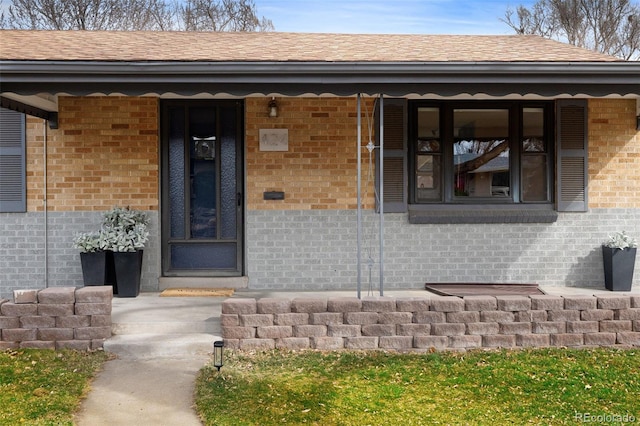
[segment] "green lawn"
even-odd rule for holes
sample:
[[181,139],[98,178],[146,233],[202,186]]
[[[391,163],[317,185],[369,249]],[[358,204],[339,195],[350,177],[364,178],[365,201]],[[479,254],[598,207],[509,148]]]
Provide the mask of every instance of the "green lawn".
[[88,390],[88,385],[91,378],[101,367],[108,357],[103,351],[92,352],[21,349],[15,350],[0,351],[0,425],[72,425],[73,413],[78,409],[81,399]]
[[560,348],[556,349],[453,353],[407,354],[376,352],[342,352],[322,353],[309,351],[294,353],[276,351],[267,353],[245,354],[227,351],[225,364],[219,374],[214,367],[203,368],[196,385],[197,408],[207,425],[255,425],[290,424],[346,425],[523,424],[576,424],[586,420],[598,424],[597,420],[633,419],[640,423],[640,350],[573,350]]

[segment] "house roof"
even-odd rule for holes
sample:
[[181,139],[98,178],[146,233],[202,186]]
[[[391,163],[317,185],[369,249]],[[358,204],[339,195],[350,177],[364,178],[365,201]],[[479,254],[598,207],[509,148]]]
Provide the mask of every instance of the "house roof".
[[640,96],[640,62],[631,62],[535,36],[416,35],[364,34],[181,32],[120,32],[0,30],[0,102],[2,106],[27,111],[27,106],[43,110],[41,117],[57,110],[55,95],[66,94],[77,96],[99,94],[174,96],[277,96],[324,95],[351,96],[357,93],[403,97],[431,98],[457,96],[470,97],[517,97],[552,98],[562,96]]
[[86,61],[199,61],[222,62],[236,61],[303,62],[315,61],[322,62],[556,62],[613,62],[616,58],[536,36],[508,35],[416,35],[381,34],[337,34],[258,32],[169,32],[65,31],[44,31],[4,30],[0,33],[0,59],[9,60]]

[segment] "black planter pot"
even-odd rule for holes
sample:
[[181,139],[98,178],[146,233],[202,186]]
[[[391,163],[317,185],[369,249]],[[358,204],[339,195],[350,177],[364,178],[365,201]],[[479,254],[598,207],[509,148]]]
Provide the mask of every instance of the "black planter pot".
[[101,251],[96,252],[84,253],[80,253],[80,258],[81,262],[84,286],[98,286],[107,284],[109,281],[108,274],[109,276],[109,263],[111,252]]
[[142,267],[143,251],[141,250],[134,252],[113,252],[115,275],[117,294],[120,297],[138,297],[140,290],[140,284]]
[[603,255],[605,282],[606,289],[613,291],[631,291],[633,276],[637,248],[631,248],[619,249],[602,246]]

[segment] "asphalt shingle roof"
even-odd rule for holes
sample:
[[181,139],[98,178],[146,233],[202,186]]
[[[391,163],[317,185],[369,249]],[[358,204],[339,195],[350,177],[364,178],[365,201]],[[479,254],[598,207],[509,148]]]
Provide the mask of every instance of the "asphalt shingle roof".
[[536,36],[508,35],[409,35],[387,34],[341,34],[254,32],[248,33],[176,32],[46,31],[16,30],[0,30],[0,60],[100,61],[256,61],[279,62],[612,62],[616,58]]

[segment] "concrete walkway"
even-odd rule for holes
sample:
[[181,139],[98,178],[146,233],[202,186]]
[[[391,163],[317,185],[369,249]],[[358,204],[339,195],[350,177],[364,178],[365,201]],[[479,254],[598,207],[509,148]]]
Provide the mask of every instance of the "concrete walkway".
[[[108,361],[91,385],[91,389],[75,419],[77,426],[125,426],[202,425],[194,409],[194,383],[199,370],[210,361],[214,341],[221,339],[220,315],[222,303],[226,297],[159,297],[159,293],[142,293],[136,298],[114,298],[112,307],[113,337],[105,341],[105,350],[116,355],[116,359]],[[232,296],[253,298],[272,297],[292,298],[299,297],[326,297],[341,296],[356,297],[356,291],[288,292],[239,290]],[[593,294],[613,294],[605,290],[554,287],[544,289],[547,294],[558,295]],[[423,290],[387,290],[383,295],[391,297],[440,297]],[[364,291],[360,296],[365,297],[371,295]],[[640,289],[634,289],[633,294],[640,294]]]

